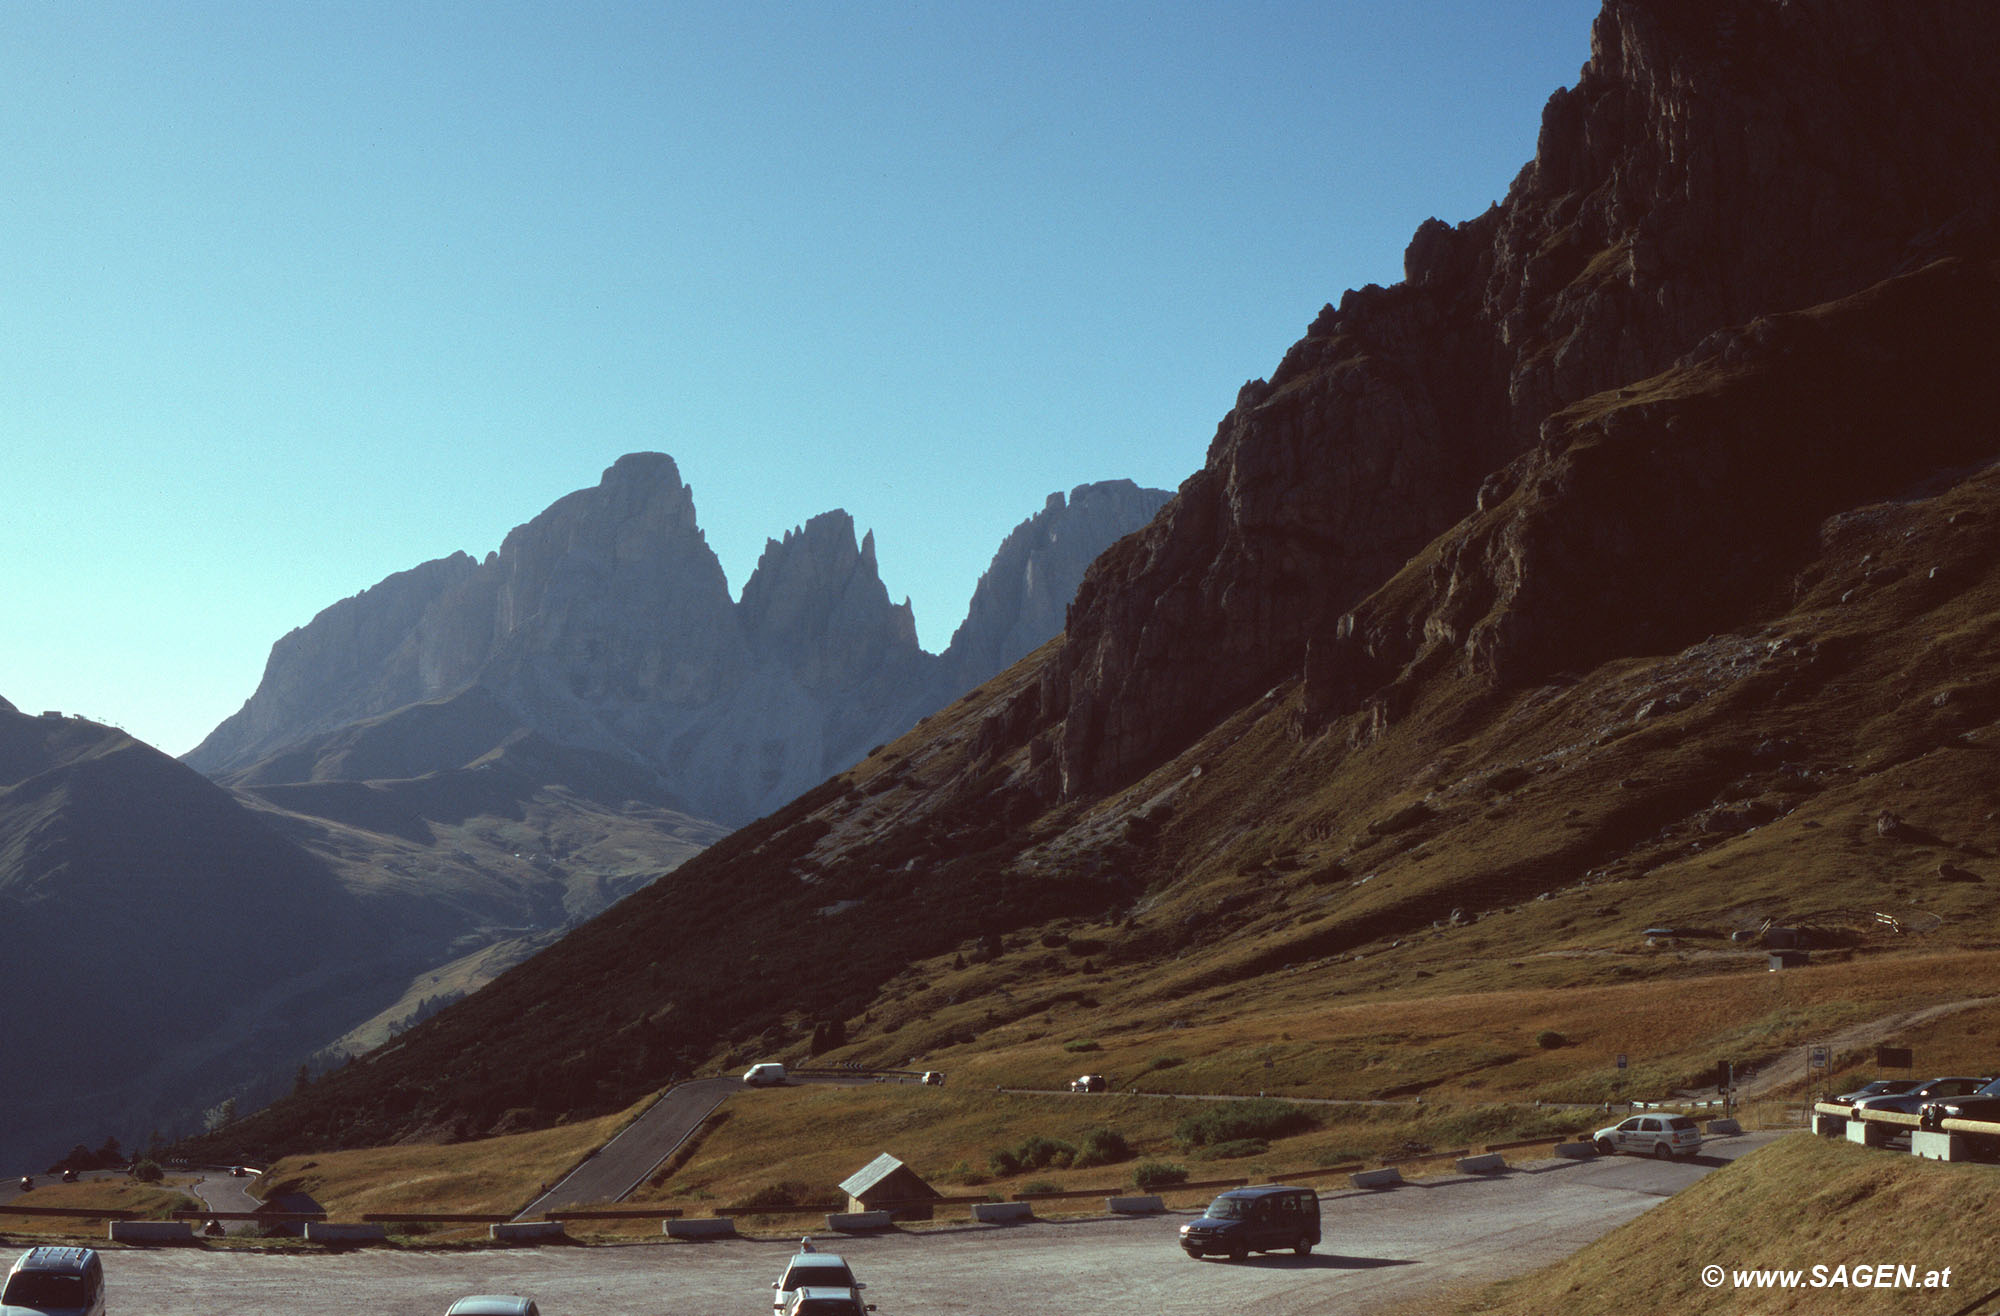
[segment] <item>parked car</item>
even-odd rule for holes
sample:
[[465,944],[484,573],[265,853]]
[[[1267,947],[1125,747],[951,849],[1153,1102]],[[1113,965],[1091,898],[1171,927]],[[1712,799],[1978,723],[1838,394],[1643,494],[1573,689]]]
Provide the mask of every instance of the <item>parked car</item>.
[[1252,1251],[1268,1252],[1289,1249],[1304,1257],[1321,1241],[1319,1201],[1315,1190],[1285,1185],[1267,1185],[1230,1190],[1214,1198],[1201,1217],[1180,1227],[1180,1245],[1189,1257],[1199,1258],[1212,1254],[1243,1260]]
[[1078,1077],[1070,1083],[1069,1090],[1074,1093],[1085,1093],[1104,1092],[1107,1088],[1107,1081],[1105,1076],[1096,1074],[1086,1074]]
[[[791,1257],[779,1279],[773,1283],[773,1311],[787,1315],[800,1290],[849,1294],[858,1304],[860,1290],[867,1287],[855,1279],[849,1266],[839,1254],[802,1250]],[[809,1242],[801,1246],[809,1249]]]
[[807,1286],[797,1290],[790,1306],[786,1309],[785,1316],[864,1316],[865,1312],[876,1310],[874,1305],[864,1303],[855,1289],[850,1287],[827,1287]]
[[502,1295],[473,1295],[456,1300],[447,1311],[446,1316],[539,1316],[539,1308],[533,1300],[525,1297]]
[[1967,1095],[1977,1091],[1991,1081],[1991,1077],[1944,1076],[1930,1079],[1905,1092],[1871,1097],[1855,1102],[1852,1108],[1854,1112],[1891,1111],[1915,1115],[1927,1101]]
[[945,1073],[938,1071],[925,1071],[922,1075],[921,1081],[923,1085],[942,1086],[945,1081]]
[[1616,1125],[1598,1130],[1591,1138],[1600,1154],[1609,1155],[1625,1151],[1668,1159],[1677,1155],[1692,1155],[1700,1149],[1701,1136],[1693,1120],[1685,1116],[1645,1115],[1629,1118]]
[[1918,1086],[1921,1080],[1909,1079],[1879,1080],[1868,1083],[1853,1091],[1830,1098],[1830,1102],[1850,1105],[1857,1101],[1879,1096],[1902,1094]]
[[1995,1079],[1973,1092],[1959,1096],[1924,1101],[1917,1112],[1922,1127],[1935,1130],[1946,1118],[1991,1121],[2000,1121],[2000,1079]]
[[788,1074],[784,1064],[777,1062],[762,1062],[751,1066],[742,1076],[742,1080],[746,1085],[757,1086],[784,1085],[788,1080]]
[[69,1246],[42,1246],[29,1249],[16,1260],[0,1289],[0,1309],[8,1313],[38,1313],[44,1316],[103,1316],[106,1309],[104,1273],[98,1253],[89,1248]]

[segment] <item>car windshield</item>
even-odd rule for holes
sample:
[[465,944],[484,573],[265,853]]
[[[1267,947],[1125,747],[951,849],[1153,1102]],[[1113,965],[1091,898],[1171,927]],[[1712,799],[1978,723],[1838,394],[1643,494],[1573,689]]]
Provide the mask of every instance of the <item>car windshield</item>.
[[1205,1211],[1209,1218],[1226,1220],[1247,1218],[1250,1210],[1250,1202],[1223,1194],[1214,1199]]
[[781,1281],[780,1287],[788,1291],[803,1287],[850,1287],[853,1283],[851,1272],[843,1262],[797,1262],[789,1268]]
[[27,1271],[14,1274],[9,1280],[0,1299],[0,1305],[50,1309],[83,1307],[86,1302],[85,1284],[79,1276]]

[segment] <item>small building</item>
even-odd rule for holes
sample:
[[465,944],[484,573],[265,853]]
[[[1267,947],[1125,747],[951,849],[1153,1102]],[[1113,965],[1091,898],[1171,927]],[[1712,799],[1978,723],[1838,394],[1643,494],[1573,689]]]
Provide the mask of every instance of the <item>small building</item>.
[[1774,950],[1769,953],[1768,970],[1775,971],[1804,965],[1810,962],[1810,952],[1800,949]]
[[848,1196],[849,1211],[856,1212],[888,1209],[894,1219],[927,1220],[933,1217],[933,1209],[928,1203],[939,1198],[940,1194],[897,1158],[885,1152],[839,1185],[840,1190]]

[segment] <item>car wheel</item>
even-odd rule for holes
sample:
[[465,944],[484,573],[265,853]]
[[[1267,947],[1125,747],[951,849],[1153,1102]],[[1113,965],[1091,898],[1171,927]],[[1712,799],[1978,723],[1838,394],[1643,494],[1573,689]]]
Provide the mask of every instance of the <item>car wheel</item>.
[[1613,1141],[1607,1138],[1598,1138],[1595,1145],[1597,1151],[1600,1155],[1609,1156],[1615,1154],[1617,1149]]
[[1248,1247],[1240,1242],[1230,1246],[1229,1257],[1234,1262],[1241,1262],[1247,1260],[1249,1253]]
[[1655,1144],[1653,1154],[1657,1160],[1673,1160],[1673,1149],[1669,1144],[1663,1141]]
[[1295,1254],[1301,1257],[1309,1255],[1314,1243],[1308,1238],[1302,1236],[1294,1246]]

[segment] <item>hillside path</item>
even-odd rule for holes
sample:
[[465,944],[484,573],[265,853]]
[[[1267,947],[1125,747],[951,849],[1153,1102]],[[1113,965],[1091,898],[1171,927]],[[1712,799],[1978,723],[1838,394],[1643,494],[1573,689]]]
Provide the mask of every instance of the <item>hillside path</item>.
[[[1982,996],[1961,999],[1893,1013],[1853,1024],[1813,1043],[1827,1047],[1832,1058],[1890,1041],[1904,1031],[1974,1007],[2000,1003],[2000,996]],[[1760,1062],[1738,1081],[1738,1100],[1758,1099],[1769,1096],[1782,1086],[1798,1080],[1802,1071],[1799,1047],[1792,1047],[1777,1055]]]

